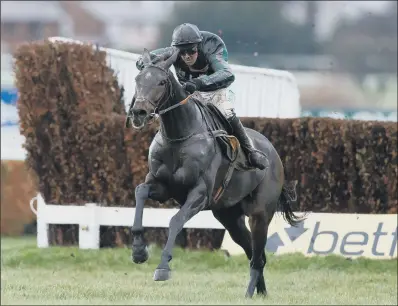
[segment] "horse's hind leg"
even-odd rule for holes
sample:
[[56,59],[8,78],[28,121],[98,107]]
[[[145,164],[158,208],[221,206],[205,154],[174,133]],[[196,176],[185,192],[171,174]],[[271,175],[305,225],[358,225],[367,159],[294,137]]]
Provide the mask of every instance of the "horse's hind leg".
[[257,287],[257,293],[265,295],[267,294],[263,271],[266,263],[265,246],[267,241],[268,229],[270,223],[276,210],[278,195],[278,186],[274,186],[273,191],[269,192],[269,185],[266,185],[266,181],[263,181],[256,189],[254,193],[254,200],[252,204],[252,209],[249,218],[249,223],[251,230],[253,253],[250,265],[250,282],[246,293],[246,297],[253,297],[255,286]]
[[267,294],[263,272],[266,261],[265,252],[265,247],[267,235],[267,230],[265,213],[261,211],[262,212],[254,213],[249,217],[249,222],[251,230],[253,254],[250,263],[250,279],[246,294],[246,297],[252,298],[256,286],[258,294],[266,295]]
[[213,211],[214,216],[226,229],[229,233],[233,241],[242,247],[248,259],[251,260],[252,256],[251,236],[250,232],[246,226],[245,221],[245,217],[240,203],[238,203],[234,206],[229,208],[224,208]]
[[[245,223],[245,216],[242,208],[241,203],[237,203],[234,207],[219,209],[212,212],[215,217],[228,231],[233,241],[242,247],[249,261],[251,261],[253,252],[252,243],[252,237],[250,232]],[[258,294],[266,294],[266,290],[264,278],[262,273],[258,278],[258,281],[256,285]],[[262,259],[266,262],[265,251],[262,254]]]

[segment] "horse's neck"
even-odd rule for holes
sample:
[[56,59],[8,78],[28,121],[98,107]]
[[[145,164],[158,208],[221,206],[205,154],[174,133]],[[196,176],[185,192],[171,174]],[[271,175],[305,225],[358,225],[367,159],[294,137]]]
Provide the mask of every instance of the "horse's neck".
[[[176,140],[179,139],[183,139],[189,136],[200,128],[202,121],[201,113],[195,103],[188,102],[167,112],[161,116],[160,122],[163,135],[170,139]],[[170,77],[172,85],[173,94],[166,104],[165,108],[172,106],[184,100],[187,96],[187,95],[181,86],[170,71]]]

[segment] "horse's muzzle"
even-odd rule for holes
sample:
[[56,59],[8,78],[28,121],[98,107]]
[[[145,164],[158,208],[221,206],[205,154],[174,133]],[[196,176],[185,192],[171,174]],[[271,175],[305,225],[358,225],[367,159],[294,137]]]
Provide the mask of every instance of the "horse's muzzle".
[[148,117],[148,113],[146,110],[142,109],[133,109],[132,112],[132,124],[133,128],[137,129],[141,129],[145,126],[147,117]]

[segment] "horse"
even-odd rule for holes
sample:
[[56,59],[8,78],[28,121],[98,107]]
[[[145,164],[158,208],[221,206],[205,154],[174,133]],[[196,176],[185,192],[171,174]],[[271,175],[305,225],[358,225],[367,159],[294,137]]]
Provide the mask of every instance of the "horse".
[[[172,276],[169,264],[177,235],[182,229],[185,223],[202,210],[211,210],[214,216],[226,229],[235,243],[242,247],[250,263],[250,278],[245,296],[251,299],[256,288],[259,295],[267,295],[264,273],[266,258],[265,250],[268,228],[275,212],[279,210],[290,225],[295,226],[302,220],[293,212],[291,203],[295,201],[295,189],[285,181],[285,171],[281,160],[276,150],[266,137],[253,129],[246,129],[256,149],[266,153],[269,159],[269,167],[262,170],[251,167],[236,138],[231,135],[230,127],[221,112],[214,106],[195,98],[195,94],[188,95],[169,69],[178,57],[178,50],[167,58],[159,59],[155,64],[151,60],[149,52],[145,49],[142,56],[144,67],[135,78],[136,84],[134,96],[126,117],[125,127],[141,130],[157,117],[159,121],[159,130],[150,144],[148,156],[148,172],[144,182],[135,187],[136,209],[131,232],[133,236],[132,249],[132,261],[137,264],[145,262],[149,257],[147,247],[143,237],[142,219],[145,201],[151,199],[162,203],[173,198],[180,206],[179,211],[170,219],[167,241],[162,251],[160,262],[154,273],[153,280],[158,281],[166,281]],[[245,223],[246,215],[249,219],[250,233]]]

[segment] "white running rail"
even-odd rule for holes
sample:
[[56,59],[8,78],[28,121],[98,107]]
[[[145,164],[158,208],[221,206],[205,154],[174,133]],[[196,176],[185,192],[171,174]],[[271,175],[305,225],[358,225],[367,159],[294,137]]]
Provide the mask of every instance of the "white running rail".
[[[58,205],[46,204],[40,193],[30,201],[30,207],[37,217],[37,245],[40,249],[49,247],[49,224],[79,224],[79,248],[84,249],[99,249],[100,243],[100,226],[125,226],[132,227],[136,208],[128,207],[101,207],[94,203],[88,203],[83,206],[71,205]],[[177,213],[178,209],[153,208],[145,208],[143,215],[143,227],[158,227],[169,228],[170,218]],[[183,226],[186,228],[211,229],[224,229],[221,223],[215,219],[211,211],[201,211],[191,219]],[[37,208],[33,207],[35,201]]]

